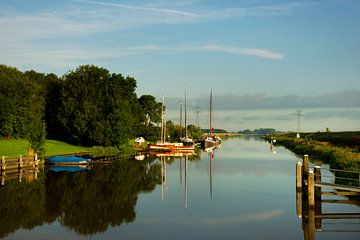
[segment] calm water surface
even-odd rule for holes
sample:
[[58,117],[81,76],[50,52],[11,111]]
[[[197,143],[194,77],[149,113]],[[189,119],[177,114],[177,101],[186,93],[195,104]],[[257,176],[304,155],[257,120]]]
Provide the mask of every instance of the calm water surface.
[[[11,239],[170,239],[304,239],[303,221],[296,213],[295,165],[299,158],[282,147],[273,149],[276,153],[270,151],[268,143],[256,138],[234,138],[224,140],[222,146],[214,152],[213,161],[209,153],[199,151],[197,156],[176,158],[170,157],[151,157],[142,161],[130,160],[117,162],[107,166],[95,166],[90,170],[72,173],[56,173],[47,170],[39,174],[36,180],[31,181],[23,179],[21,183],[17,181],[6,180],[4,186],[0,187],[0,238]],[[314,233],[316,239],[360,239],[360,222],[358,218],[350,220],[323,221],[322,227],[323,231]],[[323,204],[323,211],[334,212],[360,212],[359,206],[353,205],[330,205]]]

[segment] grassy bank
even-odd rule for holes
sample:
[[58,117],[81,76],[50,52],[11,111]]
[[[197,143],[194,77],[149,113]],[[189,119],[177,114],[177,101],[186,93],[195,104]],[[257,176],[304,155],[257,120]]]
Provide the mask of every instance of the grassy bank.
[[[22,155],[26,155],[27,149],[29,148],[29,144],[27,140],[19,139],[13,139],[9,140],[5,139],[0,139],[0,156],[16,157],[17,156]],[[89,148],[71,145],[66,143],[54,140],[46,140],[45,144],[46,154],[47,155],[54,155],[74,152],[89,151]]]
[[[354,147],[353,142],[350,147],[343,143],[347,142],[339,139],[351,139],[350,134],[344,134],[345,138],[341,138],[341,134],[335,134],[336,138],[340,141],[335,141],[329,134],[327,140],[322,134],[322,141],[314,139],[314,135],[310,134],[306,135],[302,134],[302,139],[298,139],[289,134],[287,135],[275,135],[271,137],[277,140],[276,144],[282,145],[297,154],[308,154],[310,157],[313,156],[319,157],[323,160],[330,164],[331,168],[350,170],[360,171],[360,154],[358,146]],[[332,141],[328,141],[331,137]]]

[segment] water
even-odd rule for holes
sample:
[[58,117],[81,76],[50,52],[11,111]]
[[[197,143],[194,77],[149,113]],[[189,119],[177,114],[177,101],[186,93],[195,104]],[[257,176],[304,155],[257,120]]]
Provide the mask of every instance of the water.
[[[252,138],[234,138],[224,140],[222,146],[214,152],[214,159],[210,161],[210,153],[200,152],[198,156],[190,156],[185,164],[185,158],[160,158],[153,157],[140,161],[132,160],[119,162],[105,166],[95,166],[90,170],[85,170],[73,173],[56,173],[48,171],[38,174],[37,180],[19,182],[7,180],[4,186],[0,187],[0,237],[7,239],[178,239],[304,239],[303,222],[296,213],[295,164],[300,159],[287,150],[281,147],[273,149],[276,153],[270,151],[269,145],[260,139]],[[360,239],[360,227],[359,219],[350,220],[323,221],[323,232],[315,232],[315,239]],[[323,211],[332,212],[360,212],[359,206],[353,205],[345,205],[323,204]],[[326,232],[325,229],[336,230],[340,227],[348,232]]]

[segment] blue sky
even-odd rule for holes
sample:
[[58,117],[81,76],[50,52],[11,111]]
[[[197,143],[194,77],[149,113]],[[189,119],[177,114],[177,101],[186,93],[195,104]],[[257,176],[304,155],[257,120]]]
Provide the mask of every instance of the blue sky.
[[138,83],[137,95],[150,94],[160,98],[163,94],[168,98],[183,97],[184,85],[188,85],[188,98],[206,98],[211,87],[215,95],[233,102],[245,99],[269,99],[276,103],[283,99],[281,107],[288,102],[287,96],[313,99],[316,106],[320,98],[325,103],[328,96],[342,96],[348,92],[350,101],[341,99],[341,106],[360,107],[360,0],[321,0],[315,1],[253,0],[223,1],[207,0],[157,0],[151,1],[135,0],[131,1],[111,0],[59,0],[55,1],[35,0],[0,0],[0,63],[17,67],[21,70],[34,69],[41,72],[54,72],[60,76],[81,64],[93,64],[104,67],[113,72],[134,76]]

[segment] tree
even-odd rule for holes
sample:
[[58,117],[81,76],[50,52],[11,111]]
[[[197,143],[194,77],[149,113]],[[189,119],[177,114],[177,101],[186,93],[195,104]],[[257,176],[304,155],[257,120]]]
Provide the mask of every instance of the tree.
[[64,82],[61,89],[61,102],[59,120],[70,139],[78,143],[89,145],[118,146],[134,136],[134,126],[136,122],[136,118],[132,111],[138,107],[134,106],[138,104],[135,92],[136,87],[136,83],[135,79],[129,77],[125,78],[120,74],[110,74],[109,70],[92,65],[83,65],[78,67],[75,71],[71,71],[63,77]]
[[138,100],[141,107],[146,117],[147,123],[147,125],[153,124],[157,124],[161,122],[161,112],[162,104],[161,102],[157,102],[154,96],[148,95],[142,95]]
[[9,138],[24,138],[28,139],[32,148],[38,152],[42,150],[45,137],[44,116],[45,103],[44,96],[44,91],[37,78],[42,78],[42,75],[32,71],[31,74],[24,74],[15,68],[9,67],[4,65],[0,65],[0,135]]
[[192,138],[197,139],[201,139],[201,137],[203,133],[200,127],[198,127],[192,124],[191,124],[187,126],[187,131],[190,136],[192,136]]

